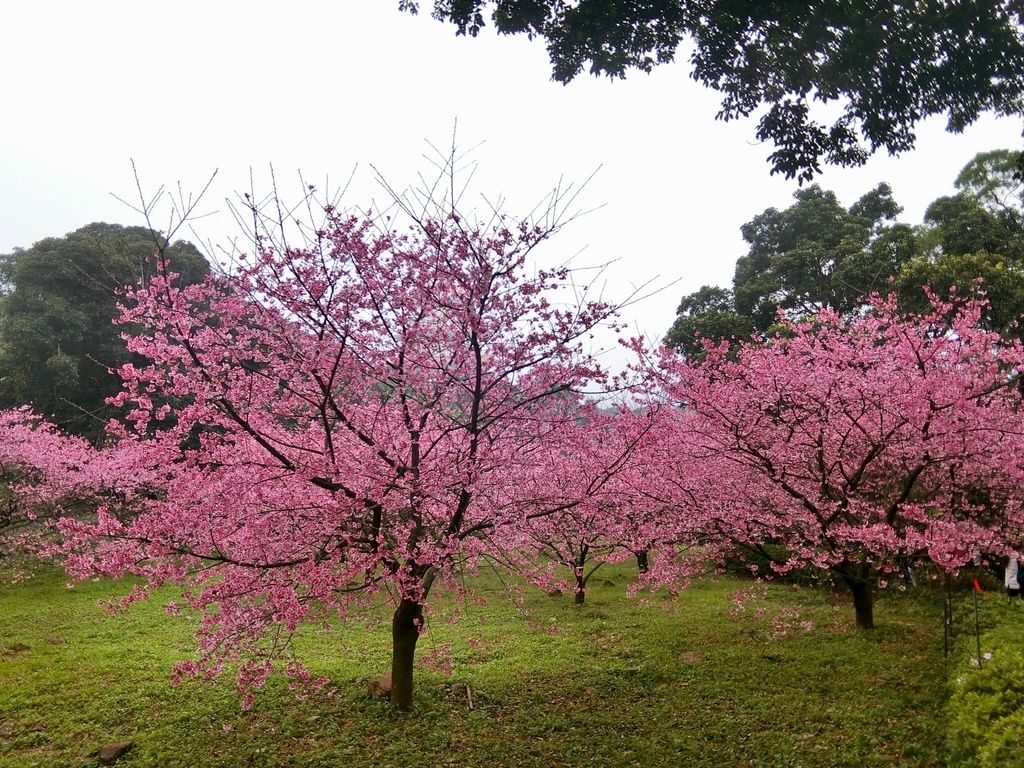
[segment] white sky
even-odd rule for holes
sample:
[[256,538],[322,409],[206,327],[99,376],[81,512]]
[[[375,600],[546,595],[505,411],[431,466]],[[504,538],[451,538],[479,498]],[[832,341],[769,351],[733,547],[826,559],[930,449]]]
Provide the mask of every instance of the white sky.
[[[141,224],[140,217],[110,195],[136,199],[129,158],[134,158],[146,189],[167,185],[198,191],[215,168],[220,170],[203,211],[224,211],[224,199],[249,186],[250,168],[265,185],[272,162],[285,193],[298,189],[297,171],[313,182],[342,182],[356,169],[346,202],[362,206],[384,198],[369,166],[376,165],[394,187],[414,185],[420,172],[429,171],[427,142],[447,146],[456,120],[460,147],[482,144],[472,155],[479,165],[473,189],[491,198],[504,196],[508,214],[524,214],[562,178],[580,183],[602,166],[581,197],[581,208],[601,208],[575,222],[553,241],[554,259],[580,252],[580,265],[617,261],[608,272],[608,296],[624,296],[632,285],[653,278],[669,288],[626,312],[626,319],[639,331],[659,339],[671,323],[680,297],[706,283],[730,285],[735,259],[746,251],[738,227],[768,206],[787,207],[797,184],[768,174],[769,145],[754,144],[754,122],[716,123],[718,95],[691,82],[686,60],[616,82],[584,76],[568,86],[552,83],[546,52],[539,41],[483,35],[475,40],[455,37],[453,27],[397,12],[398,0],[256,1],[99,2],[6,2],[0,17],[0,92],[5,107],[0,130],[0,253],[98,221]],[[987,119],[960,136],[945,135],[941,120],[921,126],[917,150],[899,158],[876,157],[860,170],[829,169],[817,180],[848,205],[883,179],[891,183],[907,222],[918,223],[928,202],[951,191],[956,172],[979,150],[1020,146],[1020,122]],[[221,245],[239,234],[225,213],[199,222],[199,235]]]

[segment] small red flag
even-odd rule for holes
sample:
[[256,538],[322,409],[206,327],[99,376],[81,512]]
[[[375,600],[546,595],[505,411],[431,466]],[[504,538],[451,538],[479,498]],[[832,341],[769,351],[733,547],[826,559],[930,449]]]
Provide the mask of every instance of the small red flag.
[[973,581],[973,589],[979,593],[983,593],[983,590],[978,579],[976,577]]

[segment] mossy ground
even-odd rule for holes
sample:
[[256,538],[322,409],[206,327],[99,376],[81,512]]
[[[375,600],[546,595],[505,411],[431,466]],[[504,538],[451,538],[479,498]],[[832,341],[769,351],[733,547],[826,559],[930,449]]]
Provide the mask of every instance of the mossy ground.
[[415,712],[398,715],[366,693],[366,683],[387,669],[390,635],[385,605],[367,622],[302,629],[295,647],[313,674],[330,676],[332,683],[315,697],[297,701],[279,676],[258,694],[250,711],[242,711],[230,678],[169,686],[170,666],[193,653],[192,626],[186,618],[166,616],[158,599],[110,616],[96,601],[128,591],[125,584],[92,581],[66,590],[64,576],[47,571],[0,594],[0,768],[96,765],[92,752],[108,741],[133,740],[136,747],[117,762],[118,768],[249,766],[589,766],[877,766],[942,764],[944,685],[941,601],[928,594],[884,597],[875,611],[879,628],[868,633],[852,628],[852,605],[830,606],[823,591],[773,586],[758,604],[770,615],[794,607],[814,628],[770,640],[770,624],[749,607],[738,616],[729,594],[749,584],[725,577],[698,582],[677,597],[626,597],[627,569],[599,574],[582,607],[568,594],[553,598],[533,589],[509,596],[494,576],[479,576],[471,600],[459,602],[439,593],[417,657],[451,656],[451,675],[418,665]]

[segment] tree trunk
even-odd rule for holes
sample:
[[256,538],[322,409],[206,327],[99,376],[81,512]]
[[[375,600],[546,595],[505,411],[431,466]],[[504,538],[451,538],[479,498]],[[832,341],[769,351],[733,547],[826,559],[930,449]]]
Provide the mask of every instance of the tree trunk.
[[866,577],[850,576],[844,576],[844,581],[852,592],[857,627],[864,629],[874,629],[873,614],[873,590],[870,582]]
[[413,676],[415,649],[419,637],[423,614],[423,606],[421,602],[403,598],[396,609],[393,617],[392,628],[393,648],[392,652],[391,695],[390,701],[393,708],[403,711],[411,710],[413,702]]
[[586,584],[586,580],[582,574],[583,573],[576,573],[576,585],[574,598],[575,604],[580,605],[585,604]]
[[586,543],[582,543],[572,568],[576,583],[574,599],[576,605],[581,605],[585,603],[586,585],[589,577],[586,573],[586,564],[589,547]]
[[635,552],[635,556],[639,573],[644,574],[649,571],[649,555],[648,550],[642,550]]

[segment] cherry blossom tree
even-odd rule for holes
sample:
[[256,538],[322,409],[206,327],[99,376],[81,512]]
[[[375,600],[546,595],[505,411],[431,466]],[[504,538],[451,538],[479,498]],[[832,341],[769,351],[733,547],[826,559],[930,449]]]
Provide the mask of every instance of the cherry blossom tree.
[[[248,692],[268,679],[273,654],[286,653],[298,622],[334,610],[344,617],[384,595],[393,600],[391,703],[402,710],[412,706],[414,654],[430,593],[437,582],[457,588],[456,572],[518,539],[525,524],[584,504],[627,464],[633,444],[585,463],[586,480],[567,478],[582,467],[558,457],[587,456],[593,433],[578,422],[584,387],[605,388],[608,377],[583,345],[596,325],[614,322],[615,306],[590,296],[568,268],[531,269],[535,249],[559,227],[558,198],[539,223],[495,216],[479,223],[458,215],[454,195],[417,206],[396,197],[412,224],[403,230],[384,216],[348,215],[327,206],[324,223],[300,247],[257,233],[254,251],[230,277],[212,277],[200,285],[180,286],[159,253],[154,278],[126,295],[123,318],[130,350],[151,363],[121,368],[124,389],[114,403],[131,408],[127,428],[111,425],[131,463],[170,467],[163,493],[128,520],[101,509],[95,522],[65,525],[67,565],[73,574],[130,573],[188,584],[187,601],[203,615],[199,658],[179,665],[178,674],[216,673],[228,661],[239,661],[238,686]],[[308,676],[297,663],[288,668],[301,681]]]
[[510,550],[504,554],[506,562],[539,586],[548,590],[567,588],[572,590],[576,604],[584,604],[589,580],[604,564],[617,563],[649,547],[655,534],[644,525],[648,522],[636,504],[647,500],[635,493],[635,483],[645,470],[647,448],[655,434],[659,416],[658,409],[634,411],[624,407],[614,411],[602,410],[591,404],[577,408],[576,428],[581,430],[585,452],[567,454],[556,444],[550,447],[560,455],[552,455],[549,464],[561,471],[535,474],[523,480],[540,486],[531,491],[539,498],[565,499],[548,514],[529,516],[515,538],[509,540]]
[[0,552],[6,555],[13,546],[13,539],[36,519],[42,511],[67,491],[64,487],[75,465],[76,448],[83,447],[75,439],[66,439],[50,426],[45,424],[26,407],[0,412],[0,477],[2,481],[2,494],[0,498],[0,533],[4,537]]
[[660,483],[652,483],[648,491],[675,505],[691,531],[702,531],[714,553],[739,544],[768,561],[775,574],[806,566],[828,571],[851,589],[858,626],[873,627],[873,590],[899,574],[900,563],[922,556],[949,571],[968,563],[976,551],[1007,554],[1020,545],[1024,521],[1024,430],[1020,419],[1022,347],[978,326],[982,308],[978,303],[945,304],[936,300],[929,315],[902,320],[891,300],[876,299],[871,311],[848,322],[828,311],[807,322],[789,323],[779,337],[744,344],[733,357],[723,346],[709,349],[706,362],[697,365],[667,353],[656,373],[679,414]]
[[0,557],[17,553],[45,557],[60,552],[53,535],[57,523],[90,516],[101,506],[126,518],[132,515],[142,501],[159,492],[170,471],[158,462],[142,463],[127,446],[96,448],[83,438],[65,434],[26,406],[0,411]]
[[91,495],[92,487],[86,477],[94,477],[99,454],[83,439],[64,435],[25,406],[0,412],[0,537],[0,555],[8,555],[20,549],[36,549],[36,535],[47,521],[69,513],[69,507],[78,497]]

